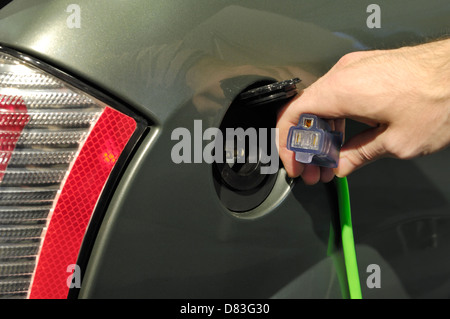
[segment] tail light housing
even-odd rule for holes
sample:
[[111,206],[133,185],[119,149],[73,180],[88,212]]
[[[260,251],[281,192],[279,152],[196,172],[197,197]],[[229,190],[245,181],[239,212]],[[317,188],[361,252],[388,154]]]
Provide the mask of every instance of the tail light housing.
[[117,176],[131,150],[147,125],[143,120],[112,100],[88,87],[65,73],[56,70],[43,63],[9,49],[0,47],[0,298],[67,298],[69,290],[68,279],[68,267],[77,263],[77,259],[94,212],[103,207],[98,207],[100,198],[110,191],[108,187],[113,184],[111,176]]

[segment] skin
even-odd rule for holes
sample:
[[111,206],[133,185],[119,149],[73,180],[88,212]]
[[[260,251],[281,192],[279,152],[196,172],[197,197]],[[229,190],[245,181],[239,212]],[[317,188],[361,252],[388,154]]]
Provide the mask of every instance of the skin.
[[[392,157],[400,159],[409,159],[438,151],[450,145],[450,39],[415,46],[389,50],[379,50],[350,53],[342,57],[332,69],[306,89],[280,111],[277,123],[280,138],[279,145],[280,157],[289,176],[294,177],[301,176],[306,184],[314,184],[320,181],[329,182],[335,176],[344,177],[363,166],[381,157]],[[296,162],[294,153],[286,148],[287,135],[290,127],[297,124],[301,113],[312,113],[329,120],[331,127],[344,133],[346,117],[370,125],[370,129],[353,137],[345,142],[341,150],[339,165],[335,170]]]

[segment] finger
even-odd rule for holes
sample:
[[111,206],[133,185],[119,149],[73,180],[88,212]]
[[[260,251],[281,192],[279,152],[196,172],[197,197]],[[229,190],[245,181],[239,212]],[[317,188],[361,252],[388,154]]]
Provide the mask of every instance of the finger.
[[325,167],[321,167],[320,170],[320,181],[324,183],[328,183],[329,182],[333,179],[335,175],[333,169]]
[[306,185],[313,185],[320,181],[320,167],[315,165],[305,165],[304,169],[301,175],[301,176],[303,180]]
[[329,127],[330,125],[330,130],[333,131],[335,131],[335,120],[327,119],[324,120],[328,123]]
[[299,176],[304,173],[303,172],[305,167],[305,165],[295,160],[295,153],[285,148],[284,149],[280,149],[279,155],[283,163],[283,165],[289,177],[294,178],[298,177]]
[[352,172],[370,162],[378,158],[385,156],[387,153],[384,140],[386,127],[380,125],[379,127],[367,130],[353,137],[345,143],[340,153],[339,165],[335,170],[335,174],[340,177],[348,176]]
[[343,139],[341,140],[345,141],[345,130],[346,122],[344,118],[340,118],[342,119],[337,119],[334,121],[335,127],[335,131],[341,132],[343,135]]

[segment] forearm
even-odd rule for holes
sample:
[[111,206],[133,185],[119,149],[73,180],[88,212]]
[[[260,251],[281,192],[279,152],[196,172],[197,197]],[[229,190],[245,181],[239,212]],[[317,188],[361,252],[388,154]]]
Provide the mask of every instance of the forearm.
[[[422,124],[435,127],[440,131],[432,134],[432,138],[427,141],[415,155],[425,155],[434,152],[443,148],[450,144],[450,39],[445,39],[411,47],[407,47],[401,50],[403,55],[413,63],[417,65],[418,72],[420,77],[416,78],[417,83],[409,85],[418,88],[410,100],[416,105],[409,105],[412,110],[406,114],[414,112],[414,108],[422,111],[423,120]],[[421,125],[421,122],[409,124]],[[420,121],[420,117],[416,117],[416,121]],[[432,128],[428,131],[431,135]]]
[[415,57],[415,61],[419,64],[423,73],[423,78],[427,80],[423,84],[427,86],[424,89],[431,97],[437,101],[447,100],[448,101],[450,97],[450,37],[449,39],[441,40],[415,46],[404,48],[404,53],[407,57],[409,55]]

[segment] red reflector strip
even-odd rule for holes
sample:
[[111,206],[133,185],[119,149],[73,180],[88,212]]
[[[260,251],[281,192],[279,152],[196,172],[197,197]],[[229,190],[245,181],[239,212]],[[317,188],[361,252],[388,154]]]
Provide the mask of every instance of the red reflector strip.
[[17,142],[24,127],[28,122],[30,117],[27,113],[26,105],[21,97],[15,96],[0,95],[0,152],[1,156],[0,161],[0,182],[2,180],[10,159],[11,153],[15,148]]
[[33,299],[66,299],[70,290],[67,282],[71,275],[68,271],[68,266],[76,264],[77,259],[86,230],[93,212],[106,182],[117,160],[136,128],[135,120],[117,111],[107,107],[102,114],[89,135],[72,167],[56,204],[47,229],[39,257],[29,297]]

